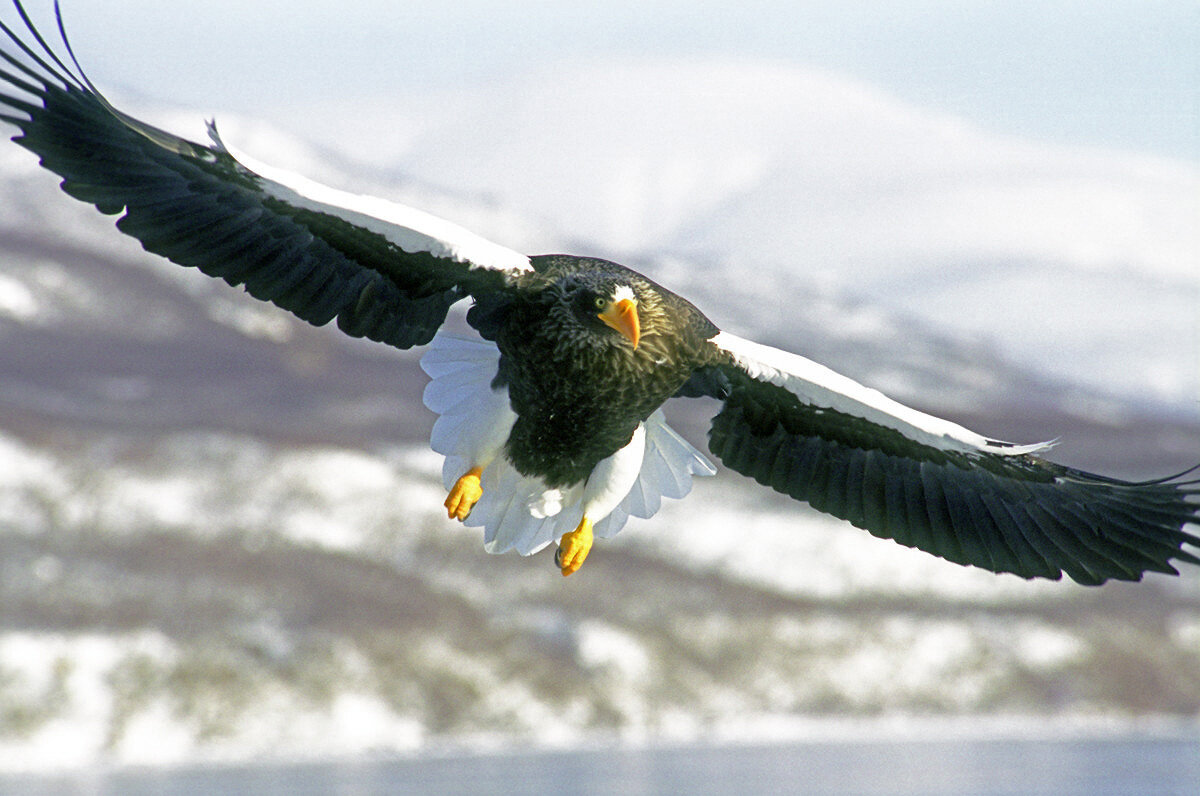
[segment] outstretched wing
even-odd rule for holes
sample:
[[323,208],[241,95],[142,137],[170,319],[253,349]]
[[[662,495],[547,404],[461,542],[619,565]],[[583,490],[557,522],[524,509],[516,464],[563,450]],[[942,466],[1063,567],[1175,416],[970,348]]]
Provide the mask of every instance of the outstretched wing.
[[806,359],[722,332],[711,339],[715,364],[695,372],[682,394],[710,395],[725,402],[710,429],[709,447],[726,465],[762,483],[873,533],[962,564],[1029,577],[1060,578],[1063,572],[1079,583],[1094,585],[1111,579],[1138,580],[1146,570],[1177,574],[1171,559],[1200,565],[1200,559],[1184,547],[1200,548],[1200,537],[1184,529],[1200,523],[1200,479],[1173,478],[1135,483],[1112,479],[1054,464],[1035,455],[1049,445],[1019,446],[986,438],[955,424],[917,412]]
[[59,30],[71,67],[55,53],[15,2],[29,35],[23,36],[0,22],[0,28],[17,50],[0,46],[0,117],[21,129],[13,140],[38,155],[43,166],[63,177],[62,189],[107,214],[122,214],[117,228],[139,240],[147,250],[221,278],[318,326],[335,319],[344,332],[404,348],[428,342],[445,318],[449,306],[466,295],[493,291],[520,273],[532,270],[527,256],[485,240],[453,224],[401,205],[341,192],[257,162],[223,144],[211,125],[212,145],[193,143],[134,119],[111,106],[84,75],[72,53],[59,16]]

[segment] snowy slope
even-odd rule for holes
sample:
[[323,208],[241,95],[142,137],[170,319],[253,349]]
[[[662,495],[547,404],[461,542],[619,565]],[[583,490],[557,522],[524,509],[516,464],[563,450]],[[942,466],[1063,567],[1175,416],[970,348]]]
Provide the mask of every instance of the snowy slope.
[[860,299],[957,335],[990,340],[1004,354],[1047,373],[1132,397],[1196,406],[1200,381],[1200,164],[1099,149],[1078,149],[998,136],[946,115],[902,103],[866,86],[827,74],[766,63],[680,60],[564,66],[476,96],[391,97],[354,116],[351,129],[340,112],[311,122],[313,136],[342,142],[364,162],[387,157],[425,180],[489,195],[530,217],[541,218],[592,251],[637,260],[648,253],[680,255],[707,268],[678,286],[711,303],[727,324],[795,310],[781,305],[722,307],[725,286],[770,278],[759,299],[777,285],[795,284]]

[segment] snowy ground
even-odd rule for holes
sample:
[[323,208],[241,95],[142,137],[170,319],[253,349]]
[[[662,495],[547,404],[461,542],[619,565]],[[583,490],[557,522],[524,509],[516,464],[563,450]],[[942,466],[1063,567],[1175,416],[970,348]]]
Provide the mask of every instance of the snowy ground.
[[0,508],[8,523],[0,569],[5,628],[0,637],[0,758],[6,771],[54,770],[104,764],[169,764],[207,760],[304,759],[516,744],[558,747],[600,738],[627,743],[796,736],[814,730],[814,718],[858,717],[897,727],[912,719],[978,717],[996,727],[1129,727],[1145,721],[1194,721],[1200,712],[1200,582],[1194,577],[1095,590],[964,570],[807,512],[769,504],[750,516],[745,508],[763,497],[725,477],[597,549],[583,572],[564,582],[545,555],[528,559],[484,555],[475,534],[441,519],[437,460],[422,449],[361,450],[279,446],[225,435],[181,434],[135,441],[109,436],[75,441],[68,452],[34,448],[11,435],[0,439]]

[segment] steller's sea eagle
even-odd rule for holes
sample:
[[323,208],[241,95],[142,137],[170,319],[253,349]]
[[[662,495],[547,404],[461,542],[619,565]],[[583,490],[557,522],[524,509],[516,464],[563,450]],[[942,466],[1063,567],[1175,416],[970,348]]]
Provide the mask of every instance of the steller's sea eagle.
[[[561,254],[526,256],[415,209],[335,190],[259,162],[227,145],[210,124],[211,144],[193,143],[114,109],[82,72],[57,15],[61,49],[51,46],[14,0],[24,29],[0,25],[8,41],[0,51],[0,117],[20,130],[13,140],[37,155],[70,195],[118,218],[116,226],[151,252],[233,284],[318,326],[334,320],[343,332],[402,348],[430,344],[421,364],[431,378],[425,402],[438,416],[430,445],[444,456],[448,516],[483,528],[487,551],[531,554],[558,541],[556,562],[565,576],[579,569],[597,537],[613,536],[631,515],[652,517],[664,497],[683,498],[694,475],[715,472],[708,459],[665,425],[660,406],[672,396],[709,396],[722,402],[707,438],[710,451],[730,468],[872,533],[959,563],[1031,578],[1071,578],[1083,584],[1139,579],[1145,571],[1176,573],[1171,560],[1197,564],[1200,480],[1188,475],[1134,483],[1084,472],[1042,459],[1046,445],[1023,446],[997,441],[902,405],[804,358],[722,332],[691,303],[629,268],[597,258]],[[467,322],[479,335],[470,339],[437,333],[452,304],[470,298]]]

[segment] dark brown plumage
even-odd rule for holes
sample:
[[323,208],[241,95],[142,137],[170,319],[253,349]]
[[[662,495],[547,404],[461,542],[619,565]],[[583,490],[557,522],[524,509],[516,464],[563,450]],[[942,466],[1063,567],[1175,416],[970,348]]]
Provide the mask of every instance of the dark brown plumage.
[[[594,258],[551,255],[531,258],[535,272],[520,278],[498,307],[493,305],[494,338],[501,353],[498,384],[507,387],[517,419],[505,450],[522,474],[542,476],[550,487],[563,487],[583,481],[598,463],[626,445],[639,424],[676,393],[695,369],[715,360],[715,352],[707,341],[719,330],[692,305],[625,266]],[[637,346],[597,319],[598,302],[610,301],[619,287],[628,287],[636,298],[642,333]]]

